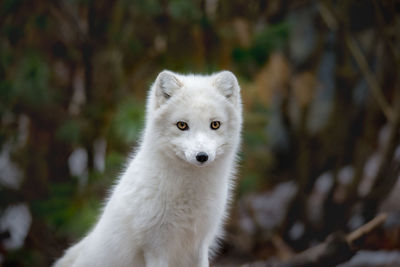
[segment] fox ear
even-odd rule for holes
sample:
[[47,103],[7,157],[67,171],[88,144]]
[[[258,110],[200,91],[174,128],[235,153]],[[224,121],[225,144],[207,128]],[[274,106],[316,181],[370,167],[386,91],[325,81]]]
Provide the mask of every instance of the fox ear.
[[164,70],[158,76],[155,83],[155,93],[157,104],[158,107],[162,105],[164,103],[178,90],[183,86],[183,83],[180,81],[178,79],[174,74],[174,73],[170,71]]
[[215,73],[213,84],[218,91],[230,101],[235,103],[236,104],[240,89],[238,82],[235,75],[232,72],[228,71],[223,71],[216,74]]

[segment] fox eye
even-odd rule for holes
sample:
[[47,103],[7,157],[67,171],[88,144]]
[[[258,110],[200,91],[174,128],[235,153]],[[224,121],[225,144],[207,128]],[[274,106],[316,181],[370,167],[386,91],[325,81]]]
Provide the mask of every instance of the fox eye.
[[182,130],[183,131],[188,130],[189,128],[188,124],[187,123],[182,121],[178,121],[176,125],[177,125],[178,129]]
[[220,126],[221,125],[220,121],[212,121],[210,127],[212,128],[210,129],[217,130]]

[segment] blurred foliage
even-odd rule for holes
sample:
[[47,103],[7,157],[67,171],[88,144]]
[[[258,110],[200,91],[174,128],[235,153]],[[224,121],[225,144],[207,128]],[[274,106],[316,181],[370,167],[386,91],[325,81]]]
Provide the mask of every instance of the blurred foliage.
[[111,128],[113,132],[111,136],[116,139],[121,140],[123,143],[128,144],[132,142],[132,140],[138,140],[140,136],[141,130],[143,127],[145,105],[136,101],[129,100],[121,101],[118,107],[114,118],[113,119]]
[[[243,91],[245,118],[236,203],[242,208],[245,197],[268,191],[283,181],[294,181],[298,190],[287,210],[282,208],[284,221],[272,229],[266,229],[254,218],[250,218],[258,231],[249,233],[241,229],[242,209],[234,209],[229,229],[240,238],[229,241],[233,250],[254,259],[263,258],[272,239],[270,233],[277,232],[294,250],[300,250],[322,240],[334,230],[350,230],[349,223],[355,214],[369,220],[379,210],[379,206],[394,186],[397,179],[395,149],[399,144],[397,114],[399,103],[399,37],[398,32],[399,6],[392,1],[323,1],[334,11],[331,17],[320,3],[311,1],[187,0],[120,0],[114,1],[68,0],[45,1],[3,0],[0,4],[0,192],[0,218],[6,208],[16,203],[27,203],[33,220],[22,248],[8,250],[0,242],[0,250],[5,266],[48,266],[68,245],[81,237],[93,224],[110,187],[123,169],[129,155],[137,144],[144,121],[146,92],[160,70],[169,69],[174,71],[208,73],[228,68],[238,75]],[[325,211],[317,224],[307,217],[307,204],[319,177],[327,172],[333,175],[333,185],[324,199],[318,199]],[[381,93],[393,112],[391,120],[385,116],[370,89],[370,84],[348,44],[353,37],[380,87]],[[358,193],[358,186],[367,175],[368,158],[377,154],[386,162],[381,164],[370,194],[363,196]],[[338,175],[346,165],[354,169],[351,185],[344,188]],[[304,226],[304,235],[296,240],[290,237],[291,230],[298,221]],[[85,167],[78,175],[71,173],[72,155],[78,150],[82,152],[73,164]],[[390,132],[383,141],[379,141],[385,128]],[[8,177],[14,181],[14,188],[3,181]],[[15,169],[23,171],[21,178]],[[244,232],[248,239],[240,237]],[[1,234],[8,229],[0,229]]]
[[265,64],[271,52],[284,48],[286,43],[288,39],[289,29],[288,23],[282,22],[284,23],[275,24],[270,26],[259,32],[254,35],[252,42],[249,47],[238,47],[233,50],[232,55],[233,59],[237,65],[240,71],[245,77],[250,78],[252,74],[258,70],[261,66]]

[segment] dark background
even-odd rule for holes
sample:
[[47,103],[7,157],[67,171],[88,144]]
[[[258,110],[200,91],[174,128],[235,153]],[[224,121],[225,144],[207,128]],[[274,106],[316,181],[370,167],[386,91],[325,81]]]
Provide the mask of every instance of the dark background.
[[136,144],[143,124],[145,99],[148,88],[162,69],[180,72],[209,73],[225,69],[233,71],[240,80],[244,105],[244,131],[239,174],[225,242],[215,264],[225,266],[260,260],[279,261],[290,259],[294,254],[324,241],[328,235],[339,230],[347,233],[356,229],[379,213],[386,212],[389,216],[384,225],[360,244],[358,260],[381,259],[377,266],[398,266],[395,262],[400,259],[400,147],[399,138],[400,116],[400,5],[398,1],[333,1],[171,0],[120,0],[116,1],[72,0],[37,1],[1,0],[0,8],[0,266],[48,266],[73,242],[82,237],[95,221],[107,192],[123,169],[127,157]]

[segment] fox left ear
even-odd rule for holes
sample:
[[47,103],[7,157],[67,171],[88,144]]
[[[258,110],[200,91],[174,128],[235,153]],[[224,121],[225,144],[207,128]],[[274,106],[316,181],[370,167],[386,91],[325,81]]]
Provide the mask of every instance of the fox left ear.
[[223,71],[216,74],[215,73],[213,84],[218,91],[230,101],[234,103],[235,104],[237,104],[237,100],[240,92],[240,87],[239,85],[236,77],[232,72],[228,71]]
[[183,86],[183,83],[175,76],[173,72],[165,70],[164,69],[158,76],[155,83],[155,94],[157,103],[157,107],[161,106],[164,103],[178,90]]

